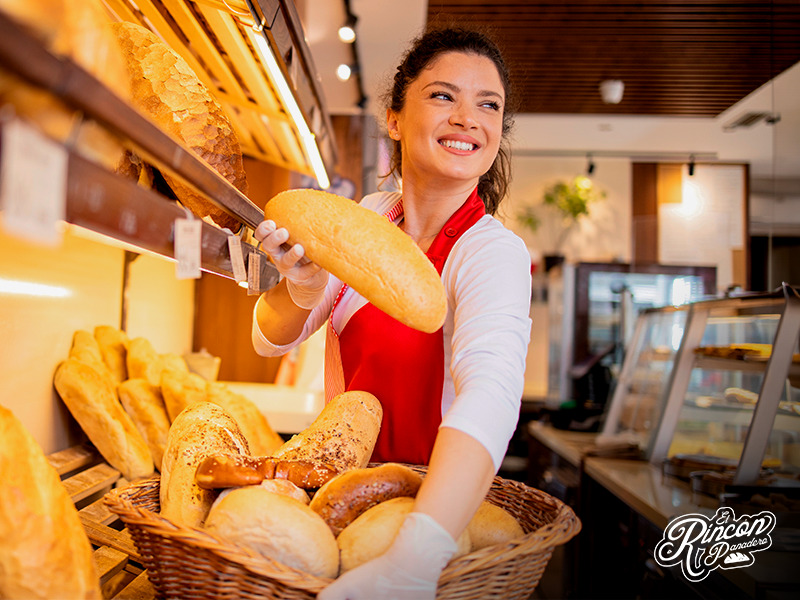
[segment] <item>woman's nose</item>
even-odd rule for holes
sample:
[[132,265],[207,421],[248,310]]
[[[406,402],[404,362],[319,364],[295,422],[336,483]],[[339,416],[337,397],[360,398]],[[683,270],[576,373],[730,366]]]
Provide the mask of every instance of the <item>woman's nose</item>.
[[468,129],[474,128],[478,127],[478,122],[476,118],[472,107],[465,103],[457,103],[454,107],[449,120],[451,125],[459,126]]

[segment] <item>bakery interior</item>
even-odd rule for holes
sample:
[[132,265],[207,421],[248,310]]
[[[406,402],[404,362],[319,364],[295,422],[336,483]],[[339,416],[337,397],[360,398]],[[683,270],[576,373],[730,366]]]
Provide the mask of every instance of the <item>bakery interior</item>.
[[[323,333],[281,359],[256,356],[251,343],[251,318],[258,293],[277,283],[277,273],[247,234],[258,224],[265,203],[282,190],[312,187],[356,199],[378,189],[388,161],[381,96],[406,43],[431,23],[475,23],[494,31],[511,65],[519,106],[511,143],[513,182],[497,218],[524,240],[531,252],[533,324],[518,428],[498,475],[545,492],[571,508],[580,520],[581,533],[549,549],[544,568],[522,598],[796,598],[800,544],[800,23],[800,3],[794,0],[683,2],[422,1],[356,0],[95,0],[109,21],[133,22],[151,31],[183,58],[228,117],[239,144],[248,191],[239,191],[173,139],[75,56],[63,56],[49,44],[65,26],[37,20],[19,27],[20,2],[0,3],[0,158],[0,333],[1,405],[13,413],[53,463],[68,455],[77,462],[59,472],[65,478],[92,467],[92,485],[72,494],[78,508],[93,507],[121,476],[105,464],[53,386],[54,371],[69,354],[76,333],[107,325],[148,341],[159,354],[180,355],[191,371],[250,399],[284,440],[310,426],[323,408]],[[726,505],[738,514],[771,510],[777,517],[770,548],[754,553],[748,567],[714,570],[701,581],[689,581],[678,566],[660,566],[653,553],[671,518],[692,512],[710,516]],[[101,524],[81,515],[96,553],[111,547],[102,581],[104,598],[151,598],[155,593],[124,529],[107,511]],[[212,223],[202,223],[201,274],[187,276],[172,225],[193,215],[176,201],[175,181],[236,217],[244,258],[235,259],[228,234]],[[132,147],[149,167],[132,179],[115,166]],[[585,204],[577,214],[559,213],[557,190],[578,193]],[[352,25],[355,41],[338,38],[343,24]]]

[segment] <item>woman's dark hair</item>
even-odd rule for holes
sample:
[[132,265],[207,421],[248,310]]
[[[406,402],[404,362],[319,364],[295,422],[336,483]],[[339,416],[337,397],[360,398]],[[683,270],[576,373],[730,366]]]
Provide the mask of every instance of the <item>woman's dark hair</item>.
[[[512,99],[510,77],[505,61],[498,47],[489,36],[479,31],[455,27],[430,30],[414,40],[397,69],[390,92],[386,94],[386,104],[395,112],[400,112],[404,106],[408,87],[429,65],[443,53],[458,52],[475,54],[489,59],[494,63],[503,85],[506,100],[504,104],[502,132],[502,138],[498,155],[489,170],[479,178],[478,192],[484,203],[489,214],[495,214],[500,203],[505,196],[510,182],[510,159],[507,138],[513,124],[513,112],[510,108]],[[399,141],[394,141],[389,175],[401,176],[402,158],[401,147]]]

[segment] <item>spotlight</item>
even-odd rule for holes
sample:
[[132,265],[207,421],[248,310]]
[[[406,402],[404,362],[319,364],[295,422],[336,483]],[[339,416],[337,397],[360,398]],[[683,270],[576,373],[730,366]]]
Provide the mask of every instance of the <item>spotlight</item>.
[[587,156],[587,175],[592,175],[595,169],[595,165],[593,161],[592,156],[593,155],[589,154]]
[[689,176],[693,176],[695,171],[695,159],[694,155],[690,155],[688,167],[688,174]]
[[345,64],[340,64],[336,70],[336,75],[339,80],[344,82],[349,80],[352,74],[353,70],[349,65]]
[[616,104],[620,103],[623,97],[625,85],[623,81],[608,79],[601,82],[599,86],[603,102],[607,104]]
[[355,16],[349,13],[346,22],[339,28],[338,33],[339,39],[343,42],[348,43],[352,43],[356,40],[355,25],[357,20]]

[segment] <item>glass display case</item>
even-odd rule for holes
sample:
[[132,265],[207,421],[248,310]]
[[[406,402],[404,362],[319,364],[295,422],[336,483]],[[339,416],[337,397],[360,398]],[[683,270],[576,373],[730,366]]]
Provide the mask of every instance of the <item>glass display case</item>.
[[800,353],[797,346],[800,329],[800,296],[795,288],[785,285],[776,293],[752,294],[692,303],[685,306],[646,310],[640,315],[615,393],[606,416],[600,441],[614,440],[638,443],[652,464],[660,466],[669,460],[677,462],[689,457],[695,470],[705,461],[710,470],[725,474],[732,485],[752,485],[767,480],[774,485],[800,485]]

